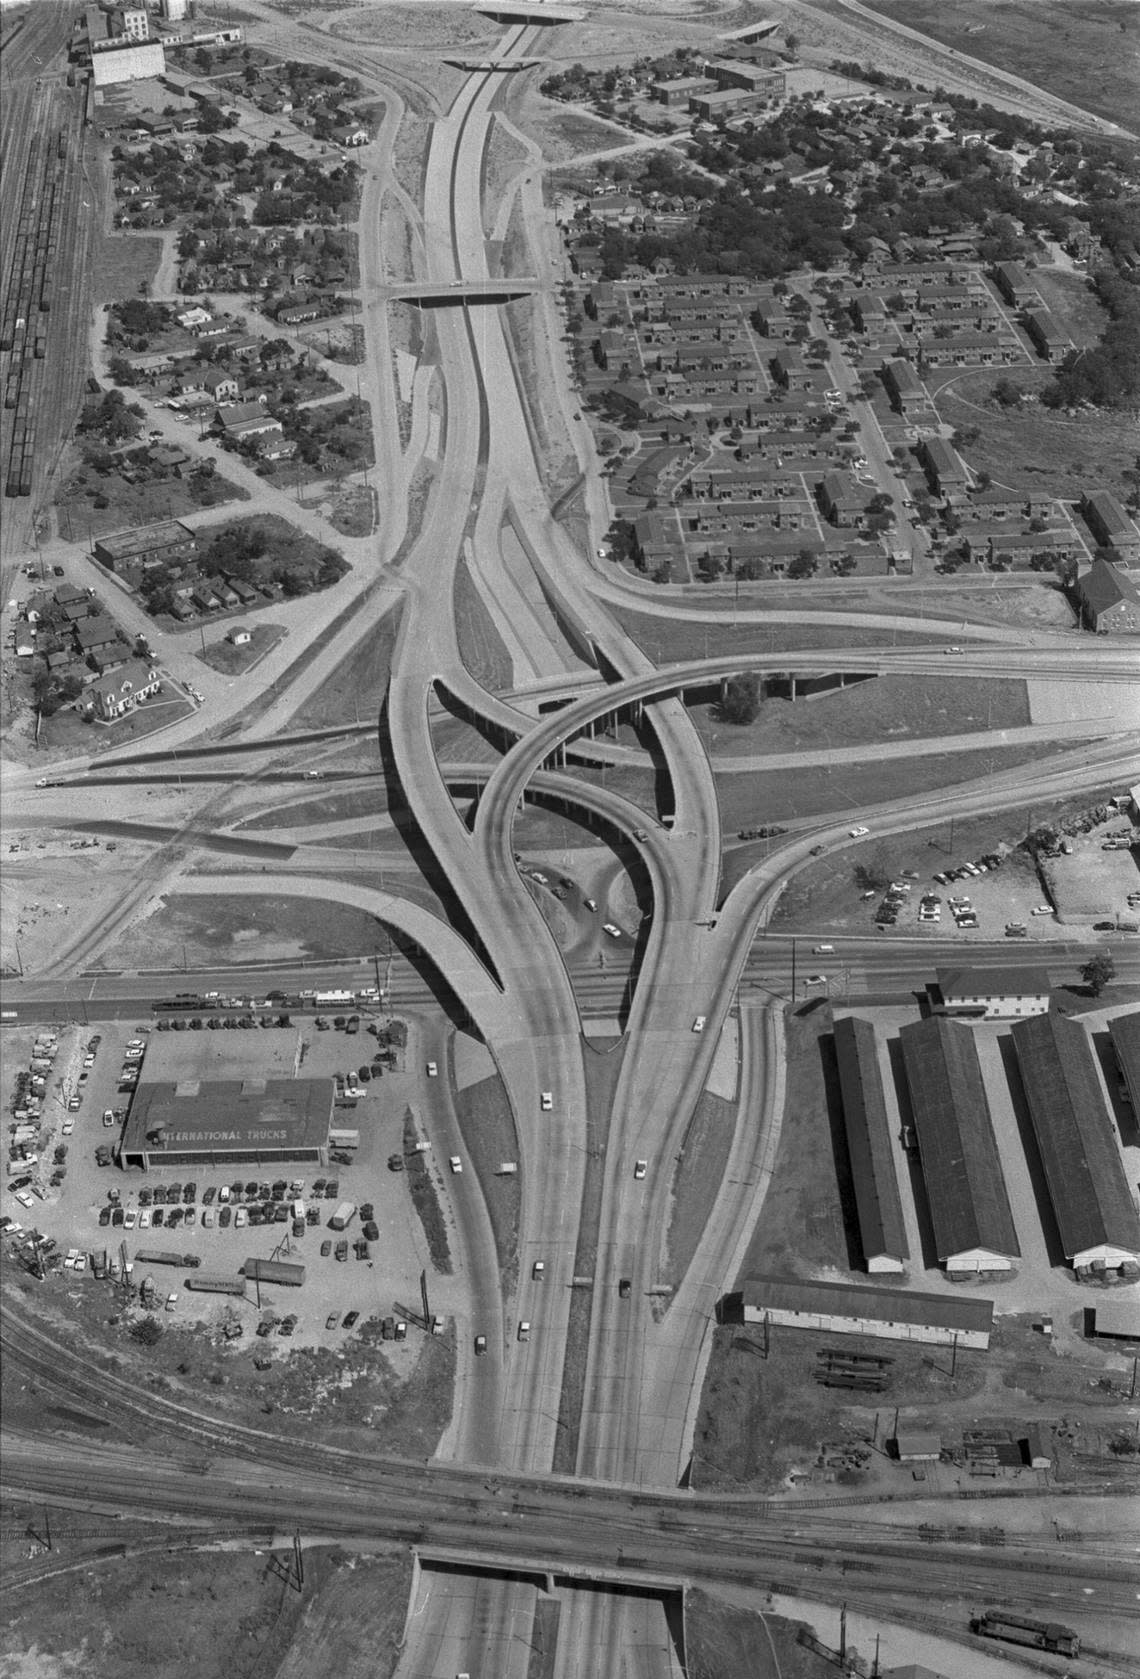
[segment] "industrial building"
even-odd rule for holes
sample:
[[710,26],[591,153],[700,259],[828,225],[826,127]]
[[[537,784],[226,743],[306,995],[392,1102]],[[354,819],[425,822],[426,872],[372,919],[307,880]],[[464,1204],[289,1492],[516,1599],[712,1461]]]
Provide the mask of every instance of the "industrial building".
[[960,1299],[911,1291],[842,1283],[819,1282],[785,1277],[758,1277],[743,1280],[740,1290],[722,1298],[720,1316],[723,1323],[774,1324],[789,1327],[987,1350],[992,1325],[993,1303],[990,1299]]
[[1076,1270],[1118,1271],[1122,1266],[1140,1264],[1140,1223],[1130,1194],[1111,1119],[1104,1100],[1093,1048],[1080,1022],[1052,1013],[1016,1023],[1012,1031],[1021,1077],[1065,1257]]
[[123,1166],[151,1170],[167,1166],[208,1168],[214,1166],[303,1162],[326,1165],[334,1096],[331,1078],[249,1078],[208,1081],[142,1082],[134,1098],[119,1150]]
[[93,549],[95,560],[112,570],[129,565],[145,565],[155,562],[167,562],[194,554],[197,550],[197,542],[193,530],[176,520],[166,520],[151,525],[96,538]]
[[909,1252],[895,1168],[894,1152],[873,1026],[869,1021],[846,1016],[835,1023],[834,1040],[846,1136],[864,1260],[870,1273],[903,1271]]
[[944,1010],[949,1013],[988,1019],[1025,1017],[1047,1012],[1052,986],[1044,969],[1023,967],[992,967],[984,968],[938,969],[936,979]]
[[1089,1309],[1091,1321],[1090,1332],[1093,1337],[1140,1343],[1140,1302],[1112,1298]]
[[92,71],[95,88],[100,88],[132,81],[159,78],[165,74],[165,55],[162,45],[156,41],[139,43],[124,38],[125,44],[111,43],[106,50],[92,52]]
[[1123,1083],[1122,1087],[1133,1110],[1134,1121],[1140,1121],[1140,1009],[1128,1013],[1115,1016],[1109,1020],[1109,1032],[1113,1050]]
[[937,1256],[948,1272],[1008,1271],[1020,1255],[974,1038],[969,1026],[939,1015],[903,1027],[900,1041]]

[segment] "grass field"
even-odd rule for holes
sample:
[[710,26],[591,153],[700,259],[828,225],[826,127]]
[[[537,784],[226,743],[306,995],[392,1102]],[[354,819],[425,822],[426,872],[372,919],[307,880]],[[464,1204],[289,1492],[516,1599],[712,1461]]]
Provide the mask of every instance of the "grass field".
[[385,613],[324,684],[319,687],[295,716],[295,729],[316,728],[377,716],[387,689],[400,618],[399,610]]
[[514,680],[513,664],[490,614],[472,580],[466,561],[460,558],[456,568],[454,590],[454,612],[460,656],[464,665],[477,682],[493,693],[509,688]]
[[951,678],[885,675],[807,700],[766,699],[753,724],[735,725],[719,721],[717,706],[690,707],[714,755],[793,751],[799,748],[821,749],[881,741],[947,735],[1021,726],[1031,722],[1024,682],[1015,680],[980,683]]
[[[1122,473],[1133,465],[1136,449],[1129,427],[1112,415],[1083,414],[1076,419],[1032,404],[1020,415],[985,405],[998,375],[980,371],[952,378],[936,397],[943,420],[959,429],[976,428],[981,435],[962,447],[963,456],[976,472],[988,471],[999,486],[1073,500],[1093,488],[1106,488],[1120,495],[1126,489]],[[1014,369],[1013,382],[1023,389],[1039,388],[1046,380],[1046,371]]]
[[[661,618],[623,608],[612,609],[614,616],[655,663],[665,664],[736,652],[756,653],[838,646],[882,645],[888,641],[899,646],[928,644],[936,638],[922,631],[886,632],[869,623],[866,629],[822,624],[816,627],[799,624],[742,625],[686,623],[679,619]],[[699,597],[693,604],[708,606],[716,603]],[[726,615],[732,612],[731,600],[724,601]]]
[[101,965],[113,967],[136,964],[152,967],[225,962],[243,963],[255,958],[306,956],[321,958],[370,955],[383,945],[383,935],[371,915],[323,898],[266,897],[183,897],[173,892],[155,913],[133,927],[101,960]]
[[1140,16],[1133,0],[958,0],[950,7],[941,0],[867,0],[872,9],[961,52],[1019,76],[1072,103],[1134,130],[1137,125],[1136,55],[1140,33]]
[[249,819],[237,825],[239,831],[254,831],[298,826],[372,816],[386,807],[383,789],[374,782],[367,786],[341,793],[329,792],[282,806]]
[[428,1153],[418,1151],[419,1132],[410,1106],[405,1113],[402,1137],[408,1187],[427,1240],[432,1263],[436,1271],[444,1275],[451,1275],[453,1270],[445,1220]]
[[250,641],[242,646],[236,646],[226,639],[214,642],[196,656],[211,668],[224,674],[239,675],[250,669],[257,662],[288,632],[283,626],[258,623],[252,628]]
[[1038,267],[1030,271],[1032,280],[1054,318],[1070,335],[1078,347],[1090,346],[1098,340],[1107,321],[1107,314],[1086,277],[1078,272]]
[[[228,480],[221,471],[208,479],[198,476],[129,483],[117,473],[98,474],[79,467],[63,484],[57,502],[57,530],[64,540],[81,543],[101,534],[249,500],[249,492]],[[105,507],[95,506],[96,497],[107,502]]]
[[497,1170],[502,1161],[518,1161],[519,1149],[512,1111],[501,1079],[496,1075],[456,1092],[455,1105],[460,1129],[473,1171],[478,1176],[492,1226],[505,1294],[512,1292],[517,1274],[517,1244],[521,1194],[520,1175],[502,1176]]
[[665,1279],[677,1286],[682,1281],[695,1252],[722,1185],[735,1131],[736,1104],[705,1090],[701,1095],[687,1130],[674,1176],[671,1214],[667,1239],[667,1261]]
[[149,286],[157,274],[162,258],[164,241],[160,236],[140,234],[108,235],[96,235],[93,244],[93,295],[100,300],[128,299],[138,296],[143,286]]
[[832,1679],[837,1669],[822,1656],[797,1642],[797,1624],[770,1614],[763,1615],[726,1602],[698,1588],[686,1594],[686,1669],[689,1679],[781,1679]]
[[889,801],[970,780],[1032,761],[1041,756],[1040,744],[986,749],[970,752],[919,755],[909,758],[817,768],[795,776],[779,771],[720,776],[717,783],[722,822],[727,833],[771,822],[852,812],[881,801]]

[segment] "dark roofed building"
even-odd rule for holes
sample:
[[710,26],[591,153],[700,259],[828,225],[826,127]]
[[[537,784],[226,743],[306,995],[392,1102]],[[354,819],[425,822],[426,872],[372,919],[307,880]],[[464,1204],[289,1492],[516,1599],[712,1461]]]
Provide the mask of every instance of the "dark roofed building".
[[1099,555],[1087,571],[1078,578],[1076,588],[1082,623],[1099,634],[1116,633],[1137,633],[1140,629],[1140,590],[1127,575]]
[[937,494],[945,496],[964,491],[970,481],[967,469],[956,451],[946,439],[939,437],[933,437],[922,440],[919,451],[931,489]]
[[959,1298],[901,1289],[780,1277],[745,1278],[739,1291],[724,1296],[720,1312],[723,1322],[769,1323],[809,1330],[825,1330],[832,1333],[865,1334],[883,1338],[987,1349],[992,1322],[993,1302],[983,1298]]
[[147,1170],[162,1166],[256,1164],[303,1160],[325,1165],[333,1099],[332,1080],[325,1078],[267,1078],[258,1079],[140,1083],[124,1132],[121,1150],[122,1164]]
[[1111,549],[1118,558],[1129,561],[1140,559],[1140,532],[1117,498],[1108,491],[1100,490],[1081,495],[1080,510],[1098,544]]
[[1008,1270],[1020,1255],[973,1034],[968,1026],[939,1015],[903,1027],[900,1040],[937,1255],[948,1271],[959,1272]]
[[835,1022],[834,1037],[844,1120],[864,1260],[870,1273],[902,1271],[909,1255],[888,1116],[873,1026],[868,1020],[846,1017]]
[[153,560],[167,560],[193,554],[197,546],[193,530],[178,521],[170,520],[113,535],[97,538],[94,544],[94,555],[99,562],[112,569],[129,564],[141,565]]
[[1118,1270],[1124,1264],[1140,1262],[1140,1221],[1132,1202],[1099,1079],[1093,1048],[1081,1023],[1058,1014],[1046,1014],[1014,1024],[1012,1034],[1033,1127],[1065,1255],[1074,1269]]
[[1109,1031],[1113,1049],[1135,1117],[1140,1118],[1140,1009],[1128,1013],[1115,1016],[1109,1020]]

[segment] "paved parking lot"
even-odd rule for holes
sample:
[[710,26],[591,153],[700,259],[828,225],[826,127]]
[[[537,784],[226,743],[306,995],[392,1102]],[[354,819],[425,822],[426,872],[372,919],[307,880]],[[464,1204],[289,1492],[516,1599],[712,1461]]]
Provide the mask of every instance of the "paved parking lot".
[[[127,1042],[140,1035],[149,1045],[144,1061],[162,1078],[284,1074],[296,1059],[307,1075],[328,1076],[367,1064],[377,1044],[371,1035],[317,1030],[312,1016],[299,1017],[288,1028],[158,1033],[151,1018],[61,1029],[45,1112],[52,1124],[45,1157],[58,1139],[68,1142],[67,1179],[25,1210],[4,1187],[3,1212],[54,1239],[61,1250],[114,1251],[124,1242],[131,1260],[141,1247],[196,1255],[201,1262],[198,1274],[236,1275],[247,1257],[279,1258],[306,1266],[302,1288],[261,1285],[261,1305],[281,1315],[297,1313],[300,1321],[291,1342],[272,1339],[270,1346],[322,1345],[343,1338],[344,1330],[326,1331],[328,1314],[358,1311],[362,1317],[393,1315],[397,1302],[418,1310],[421,1269],[432,1275],[426,1240],[408,1191],[406,1174],[389,1171],[386,1159],[401,1148],[404,1111],[411,1102],[422,1112],[443,1080],[428,1080],[409,1046],[403,1069],[371,1081],[355,1107],[334,1107],[333,1125],[358,1130],[361,1142],[349,1165],[235,1164],[125,1172],[96,1165],[95,1149],[119,1133],[102,1125],[104,1108],[124,1108],[129,1098],[117,1088]],[[219,1226],[217,1191],[240,1181],[272,1184],[281,1179],[304,1181],[303,1198],[311,1202],[315,1180],[335,1180],[335,1195],[320,1194],[320,1223],[293,1239],[290,1222],[243,1228]],[[136,1263],[133,1282],[151,1274],[158,1289],[180,1295],[172,1321],[217,1323],[235,1306],[246,1324],[245,1345],[258,1322],[257,1291],[249,1285],[246,1299],[187,1291],[183,1283],[192,1270]],[[162,1227],[142,1230],[98,1222],[111,1190],[118,1190],[123,1208],[140,1212],[140,1189],[194,1182],[197,1214],[193,1226]],[[328,1220],[339,1200],[372,1204],[379,1234],[366,1261],[355,1258],[351,1243],[362,1234],[358,1216],[347,1231],[349,1257],[340,1263],[334,1255],[339,1233],[328,1229]],[[94,1033],[101,1038],[77,1114],[66,1113],[67,1091],[76,1087],[87,1043]],[[27,1066],[22,1033],[6,1040],[6,1062]],[[407,1349],[390,1347],[396,1365],[414,1362],[416,1330],[411,1327]],[[204,1191],[213,1189],[213,1223],[203,1224]],[[432,1307],[447,1312],[450,1294],[444,1279],[443,1295]],[[61,1132],[66,1119],[75,1127],[65,1140]],[[101,1287],[87,1270],[90,1287]]]

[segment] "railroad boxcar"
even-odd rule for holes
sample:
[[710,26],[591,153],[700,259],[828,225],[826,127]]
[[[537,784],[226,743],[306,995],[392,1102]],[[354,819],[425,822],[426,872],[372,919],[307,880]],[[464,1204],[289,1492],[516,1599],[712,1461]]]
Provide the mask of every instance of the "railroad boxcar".
[[972,1629],[977,1635],[1069,1657],[1078,1657],[1080,1649],[1079,1635],[1061,1624],[1041,1621],[998,1610],[987,1610],[972,1622]]

